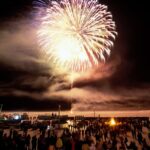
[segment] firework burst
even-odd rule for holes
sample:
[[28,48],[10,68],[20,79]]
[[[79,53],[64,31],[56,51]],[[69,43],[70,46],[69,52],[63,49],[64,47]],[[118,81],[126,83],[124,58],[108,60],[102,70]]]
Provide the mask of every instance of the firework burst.
[[76,72],[80,71],[84,71],[88,69],[102,61],[105,62],[105,57],[110,55],[110,49],[113,45],[113,42],[117,33],[115,29],[115,23],[112,19],[112,14],[107,10],[107,6],[98,3],[97,0],[63,0],[59,1],[49,1],[49,3],[44,5],[44,2],[42,9],[37,9],[39,10],[38,14],[40,14],[37,19],[41,22],[37,33],[40,46],[43,51],[44,51],[50,62],[57,66],[67,70]]

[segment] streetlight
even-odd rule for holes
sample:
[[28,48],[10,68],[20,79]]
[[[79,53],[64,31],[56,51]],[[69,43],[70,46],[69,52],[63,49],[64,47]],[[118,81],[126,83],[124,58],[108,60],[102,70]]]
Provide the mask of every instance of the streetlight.
[[59,117],[60,120],[60,115],[61,109],[61,105],[58,106],[59,108],[58,112],[59,111],[58,113]]
[[95,106],[94,108],[94,120],[95,118]]
[[61,105],[58,105],[58,111],[59,123],[59,129],[60,127],[60,117]]
[[0,116],[2,111],[3,105],[3,104],[1,104],[0,107]]

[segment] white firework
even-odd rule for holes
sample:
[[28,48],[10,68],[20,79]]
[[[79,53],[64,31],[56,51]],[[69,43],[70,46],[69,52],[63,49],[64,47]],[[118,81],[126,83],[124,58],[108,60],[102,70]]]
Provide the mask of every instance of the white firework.
[[115,23],[112,18],[112,14],[108,10],[107,6],[98,3],[97,0],[63,0],[59,1],[51,1],[48,5],[44,5],[44,9],[39,9],[39,13],[42,12],[42,15],[39,16],[40,25],[37,33],[39,41],[41,48],[45,53],[48,57],[50,62],[57,66],[65,69],[70,71],[84,71],[102,61],[105,61],[105,57],[110,55],[110,49],[113,45],[113,42],[117,33]]

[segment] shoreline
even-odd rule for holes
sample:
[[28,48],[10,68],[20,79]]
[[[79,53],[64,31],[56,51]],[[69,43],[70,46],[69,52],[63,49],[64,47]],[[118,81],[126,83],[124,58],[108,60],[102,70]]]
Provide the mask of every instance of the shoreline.
[[[61,115],[76,116],[95,117],[93,116],[98,117],[150,117],[150,110],[140,110],[136,111],[134,110],[132,111],[61,111],[60,113]],[[56,111],[2,111],[1,114],[7,114],[5,115],[14,114],[21,114],[26,113],[30,116],[47,115],[51,115],[53,113],[57,114],[60,112]]]

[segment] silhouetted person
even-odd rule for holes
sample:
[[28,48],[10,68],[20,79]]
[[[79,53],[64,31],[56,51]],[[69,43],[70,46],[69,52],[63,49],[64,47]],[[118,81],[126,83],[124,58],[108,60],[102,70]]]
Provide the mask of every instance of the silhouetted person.
[[32,141],[32,150],[36,150],[37,144],[37,140],[36,136],[33,136],[32,139],[31,143]]

